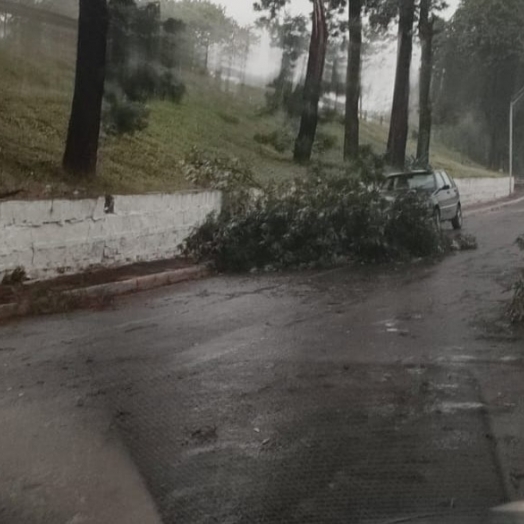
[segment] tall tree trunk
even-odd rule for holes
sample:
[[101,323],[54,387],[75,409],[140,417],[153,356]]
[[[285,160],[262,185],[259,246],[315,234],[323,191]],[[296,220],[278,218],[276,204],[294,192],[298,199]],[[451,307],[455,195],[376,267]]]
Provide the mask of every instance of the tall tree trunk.
[[246,84],[247,70],[247,64],[248,64],[251,47],[251,39],[248,33],[246,40],[245,45],[242,51],[242,62],[241,69],[242,67],[241,80],[241,84],[244,88]]
[[488,161],[488,165],[490,169],[496,171],[498,168],[497,141],[497,135],[495,131],[494,132],[495,127],[493,126],[489,136],[489,144]]
[[387,150],[388,161],[393,167],[403,168],[405,164],[408,133],[410,82],[410,70],[412,54],[412,36],[414,20],[415,0],[401,0],[400,6],[397,66],[390,126]]
[[229,93],[230,89],[230,85],[232,73],[232,68],[233,56],[230,54],[228,58],[228,68],[226,84],[226,92]]
[[209,55],[210,46],[210,42],[208,41],[206,41],[205,46],[205,51],[204,66],[204,70],[206,74],[208,73]]
[[431,97],[430,99],[432,76],[433,54],[434,20],[433,16],[430,19],[430,8],[431,0],[421,0],[420,6],[419,33],[421,44],[421,60],[419,90],[419,128],[417,150],[417,159],[425,165],[429,164],[429,158],[431,137],[432,117]]
[[339,78],[338,74],[339,66],[339,53],[337,48],[336,54],[334,58],[332,68],[330,82],[330,91],[335,95],[334,104],[334,112],[337,108],[338,96],[338,90]]
[[274,92],[271,109],[274,110],[280,109],[283,105],[287,83],[291,80],[292,82],[292,63],[289,57],[284,51],[282,55],[280,69],[278,76],[274,81],[275,90]]
[[250,50],[249,43],[246,48],[243,51],[242,57],[241,60],[241,88],[245,87],[246,83],[247,70],[247,66],[249,54],[249,48]]
[[326,56],[328,36],[327,25],[323,0],[314,0],[313,19],[313,27],[310,45],[307,71],[304,88],[304,103],[299,133],[295,143],[294,154],[294,159],[296,162],[303,163],[310,160],[314,143],[318,121],[318,107],[321,94],[323,74]]
[[106,0],[80,0],[76,70],[74,94],[65,151],[63,159],[63,166],[66,171],[77,176],[95,175],[96,170],[102,103],[104,88],[108,23],[108,12]]
[[362,0],[349,0],[349,33],[350,35],[349,44],[346,91],[345,135],[344,148],[344,160],[355,159],[359,156],[359,102],[361,91],[361,60],[362,38]]

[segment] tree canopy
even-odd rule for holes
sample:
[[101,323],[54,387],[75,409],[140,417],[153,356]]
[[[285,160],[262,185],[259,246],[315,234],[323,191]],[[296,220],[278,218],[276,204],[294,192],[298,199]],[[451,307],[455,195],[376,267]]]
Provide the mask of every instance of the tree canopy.
[[524,22],[524,2],[520,0],[464,0],[446,27],[437,50],[437,81],[435,86],[436,116],[440,125],[452,125],[461,131],[462,138],[458,143],[478,161],[496,169],[507,168],[508,115],[511,98],[524,82],[524,40],[522,29]]

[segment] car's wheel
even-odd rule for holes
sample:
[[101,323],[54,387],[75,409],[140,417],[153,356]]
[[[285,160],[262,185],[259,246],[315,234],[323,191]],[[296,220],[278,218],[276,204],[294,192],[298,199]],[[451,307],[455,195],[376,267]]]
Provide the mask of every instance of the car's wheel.
[[442,229],[441,214],[440,210],[437,206],[434,210],[433,217],[434,224],[437,232],[441,234]]
[[452,220],[452,225],[455,230],[459,230],[462,229],[463,223],[463,217],[462,210],[460,204],[459,204],[457,209],[457,213],[456,215]]

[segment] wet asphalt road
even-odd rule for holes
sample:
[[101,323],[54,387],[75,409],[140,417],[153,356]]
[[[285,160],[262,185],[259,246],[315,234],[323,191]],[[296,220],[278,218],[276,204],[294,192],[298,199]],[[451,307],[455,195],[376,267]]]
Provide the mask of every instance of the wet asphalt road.
[[[467,219],[466,230],[478,236],[479,250],[456,254],[437,264],[395,269],[340,269],[317,273],[214,278],[126,298],[111,311],[89,312],[29,320],[1,329],[1,352],[3,402],[34,402],[54,395],[72,399],[80,410],[96,410],[112,417],[111,431],[121,439],[145,480],[165,524],[207,524],[400,522],[402,518],[435,514],[476,515],[507,500],[524,498],[524,360],[522,338],[511,330],[502,317],[508,288],[523,263],[514,241],[524,230],[524,204]],[[17,394],[22,383],[24,399]]]

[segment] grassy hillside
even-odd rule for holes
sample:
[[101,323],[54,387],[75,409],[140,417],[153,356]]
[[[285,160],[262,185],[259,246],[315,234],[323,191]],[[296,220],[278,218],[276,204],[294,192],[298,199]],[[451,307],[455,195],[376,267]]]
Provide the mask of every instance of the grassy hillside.
[[[77,191],[81,194],[122,193],[177,190],[188,187],[178,164],[193,145],[239,157],[251,166],[256,176],[262,179],[287,177],[303,173],[305,169],[292,164],[290,151],[280,155],[273,148],[256,143],[253,138],[256,133],[266,134],[286,126],[283,117],[256,116],[264,101],[262,90],[247,88],[232,94],[225,93],[217,83],[205,77],[187,78],[188,92],[181,106],[159,101],[151,103],[150,125],[147,129],[132,136],[102,139],[98,177],[91,183],[70,181],[60,169],[60,165],[71,101],[73,80],[73,64],[39,57],[30,59],[0,47],[0,190],[23,188],[26,196],[61,195]],[[455,176],[494,176],[492,173],[470,163],[463,163],[460,155],[435,143],[432,161],[434,165],[448,169]],[[362,123],[362,140],[380,151],[384,150],[388,128],[375,123]],[[321,131],[337,137],[337,147],[324,155],[325,161],[340,162],[344,128],[339,122],[321,126]],[[409,150],[414,151],[414,144],[410,143]]]

